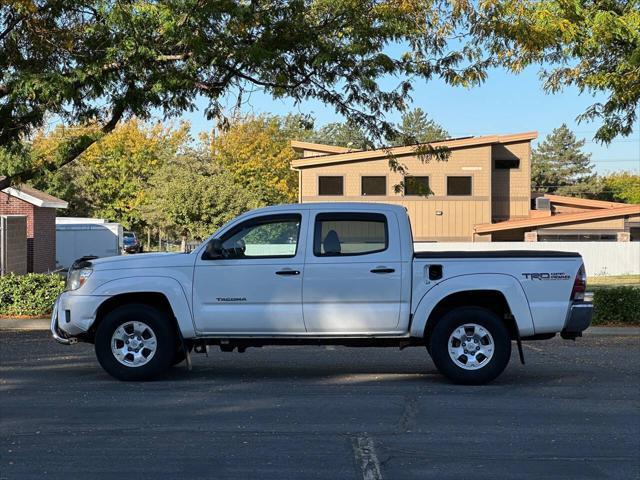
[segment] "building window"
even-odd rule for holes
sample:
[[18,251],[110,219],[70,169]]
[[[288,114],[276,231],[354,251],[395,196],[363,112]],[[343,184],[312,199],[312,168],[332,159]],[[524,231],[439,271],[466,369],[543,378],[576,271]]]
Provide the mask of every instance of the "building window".
[[318,191],[319,195],[334,196],[341,196],[345,193],[343,192],[344,184],[344,180],[342,176],[319,176],[318,179]]
[[468,176],[448,176],[447,179],[447,196],[471,196],[472,192],[472,177]]
[[376,213],[327,213],[317,215],[315,220],[314,241],[314,255],[319,257],[330,256],[347,256],[371,254],[381,252],[388,248],[388,235],[387,220],[385,215]]
[[496,169],[518,169],[520,166],[520,160],[518,159],[496,159],[494,164]]
[[424,196],[432,193],[429,187],[429,176],[404,176],[404,192],[405,196]]
[[364,196],[371,196],[373,195],[382,196],[386,195],[386,176],[363,176],[361,179],[361,194]]

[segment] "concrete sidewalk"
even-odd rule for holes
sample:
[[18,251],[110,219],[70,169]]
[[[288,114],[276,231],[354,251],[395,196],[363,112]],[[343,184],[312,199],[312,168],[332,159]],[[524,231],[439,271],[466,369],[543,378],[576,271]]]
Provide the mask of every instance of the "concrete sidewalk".
[[[27,331],[50,330],[50,318],[24,319],[0,318],[0,330],[22,330]],[[611,336],[640,336],[640,327],[591,327],[584,332],[584,335]]]

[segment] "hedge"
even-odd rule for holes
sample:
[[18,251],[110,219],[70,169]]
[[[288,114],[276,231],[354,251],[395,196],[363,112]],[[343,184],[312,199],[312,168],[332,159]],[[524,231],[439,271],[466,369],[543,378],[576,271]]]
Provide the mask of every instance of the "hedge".
[[18,275],[11,274],[0,277],[0,315],[7,316],[19,316],[24,315],[31,316],[46,315],[50,314],[56,298],[63,291],[65,282],[63,277],[57,274],[32,274]]
[[640,288],[631,286],[618,286],[614,287],[599,288],[594,291],[594,317],[592,323],[593,325],[612,324],[620,324],[640,326]]

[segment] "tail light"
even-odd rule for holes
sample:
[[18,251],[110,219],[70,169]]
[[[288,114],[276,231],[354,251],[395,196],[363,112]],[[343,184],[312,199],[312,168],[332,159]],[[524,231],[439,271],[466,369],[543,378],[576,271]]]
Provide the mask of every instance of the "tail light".
[[586,281],[587,279],[584,264],[582,264],[579,269],[576,276],[572,289],[571,300],[578,301],[584,300],[586,288]]

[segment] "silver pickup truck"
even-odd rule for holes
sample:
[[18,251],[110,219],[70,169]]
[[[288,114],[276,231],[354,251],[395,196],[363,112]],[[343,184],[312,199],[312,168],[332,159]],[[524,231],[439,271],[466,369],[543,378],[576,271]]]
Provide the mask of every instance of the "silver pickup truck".
[[425,346],[439,371],[456,383],[479,384],[494,380],[508,365],[514,340],[522,353],[521,341],[548,339],[558,334],[573,340],[591,323],[592,304],[584,301],[586,277],[581,257],[577,253],[526,251],[456,252],[414,252],[410,224],[405,210],[398,206],[366,203],[314,203],[270,207],[246,213],[228,223],[190,254],[150,254],[78,261],[69,272],[66,291],[56,300],[50,328],[56,341],[70,345],[79,341],[94,343],[98,361],[107,372],[121,380],[142,380],[159,376],[173,364],[190,359],[191,351],[204,352],[211,344],[230,351],[276,344],[329,344],[361,346]]

